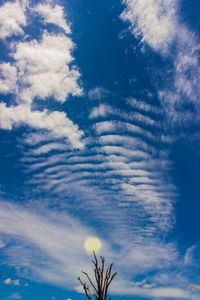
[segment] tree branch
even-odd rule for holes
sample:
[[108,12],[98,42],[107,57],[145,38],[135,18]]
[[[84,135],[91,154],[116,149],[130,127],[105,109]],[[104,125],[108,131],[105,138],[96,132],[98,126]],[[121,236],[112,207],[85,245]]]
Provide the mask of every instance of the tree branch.
[[[93,258],[92,262],[94,266],[94,271],[95,281],[93,281],[87,273],[83,271],[81,271],[84,276],[86,276],[87,279],[89,283],[89,285],[88,286],[86,282],[82,281],[80,277],[77,278],[80,282],[82,286],[86,296],[88,300],[111,300],[110,296],[109,299],[107,296],[109,287],[114,278],[117,274],[117,272],[116,272],[112,274],[112,271],[113,263],[110,264],[106,270],[105,267],[105,258],[101,255],[99,261],[96,256],[95,252],[93,252],[94,260]],[[94,297],[93,295],[94,292]]]
[[81,271],[88,279],[91,285],[96,292],[98,292],[95,286],[87,273],[83,271]]

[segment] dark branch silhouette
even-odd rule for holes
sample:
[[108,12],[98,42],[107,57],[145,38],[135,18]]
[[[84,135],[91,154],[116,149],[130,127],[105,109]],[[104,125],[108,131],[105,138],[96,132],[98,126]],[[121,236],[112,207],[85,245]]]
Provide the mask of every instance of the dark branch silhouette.
[[114,278],[117,274],[117,272],[112,273],[112,271],[113,263],[111,263],[109,267],[105,270],[105,258],[101,256],[99,262],[96,256],[95,252],[93,252],[94,257],[94,261],[93,259],[92,262],[94,266],[94,282],[87,273],[83,271],[81,271],[82,273],[86,278],[89,283],[89,284],[81,279],[82,278],[78,277],[78,280],[81,284],[83,288],[85,294],[88,300],[111,300],[111,298],[108,299],[108,293],[109,287]]

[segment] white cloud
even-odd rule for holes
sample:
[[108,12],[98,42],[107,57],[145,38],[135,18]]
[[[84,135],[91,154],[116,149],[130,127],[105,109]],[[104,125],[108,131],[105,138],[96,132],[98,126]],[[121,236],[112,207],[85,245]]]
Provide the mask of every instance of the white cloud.
[[[65,153],[58,154],[57,152],[54,156],[54,154],[51,154],[51,156],[47,158],[48,157],[43,156],[43,159],[41,159],[41,156],[37,157],[29,157],[29,161],[25,158],[20,161],[23,163],[27,163],[28,161],[31,162],[30,170],[36,170],[42,168],[48,167],[60,162],[61,159],[67,158],[66,154],[66,148],[64,152]],[[60,150],[61,145],[54,145],[56,146],[49,144],[46,148],[45,145],[40,147],[44,147],[38,151],[43,150],[40,152],[44,153],[47,153],[52,150]],[[38,154],[37,147],[36,150],[37,152],[34,152],[33,155],[36,154],[36,155]],[[34,160],[38,158],[38,160]],[[62,147],[61,151],[63,149]]]
[[101,121],[97,122],[92,126],[96,129],[95,130],[98,135],[116,132],[123,134],[138,136],[143,139],[152,142],[162,142],[166,145],[171,143],[171,138],[168,136],[164,134],[158,136],[154,134],[151,130],[145,129],[147,128],[144,129],[140,126],[133,124],[130,122],[115,120],[110,120],[108,121]]
[[6,278],[8,279],[4,280],[4,284],[9,285],[10,285],[12,280],[10,279],[12,278]]
[[20,284],[20,280],[18,279],[14,279],[8,278],[4,280],[4,284],[6,285],[10,285],[19,286]]
[[[177,52],[175,54],[173,64],[174,64],[173,69],[169,71],[174,74],[174,78],[173,82],[170,86],[166,86],[165,90],[160,92],[160,99],[165,110],[168,121],[170,126],[174,126],[179,127],[180,131],[183,134],[184,138],[186,133],[188,139],[192,136],[187,134],[187,127],[189,129],[190,124],[198,126],[199,122],[200,105],[198,96],[200,92],[199,59],[199,54],[200,44],[198,38],[190,31],[185,27],[180,24],[179,29],[179,34],[176,41]],[[193,109],[186,109],[186,107],[190,107]],[[197,137],[198,140],[198,134]]]
[[[38,212],[36,206],[34,210],[30,208],[26,208],[8,203],[1,202],[0,215],[1,219],[0,230],[1,234],[5,235],[9,238],[16,242],[12,246],[6,250],[7,256],[7,262],[17,267],[25,267],[30,271],[28,276],[35,279],[69,288],[71,289],[75,284],[81,268],[87,267],[89,260],[88,256],[84,249],[84,242],[87,237],[91,235],[98,235],[92,230],[84,226],[78,221],[74,219],[66,213],[55,212],[45,209]],[[6,284],[11,284],[12,280],[8,279]],[[105,252],[107,247],[103,241]]]
[[106,135],[101,135],[99,138],[101,145],[120,145],[118,146],[125,145],[126,143],[126,148],[133,150],[131,149],[143,150],[147,152],[153,152],[154,148],[155,150],[154,146],[150,145],[145,141],[142,140],[142,139],[125,135],[113,134],[108,134]]
[[127,281],[120,280],[119,282],[113,282],[113,286],[111,286],[111,290],[120,293],[122,293],[127,296],[134,295],[146,297],[150,297],[158,299],[166,298],[167,299],[189,299],[199,299],[194,297],[196,295],[191,293],[185,289],[180,288],[173,286],[165,287],[149,288],[148,284],[145,288],[145,284],[144,283],[143,287],[138,287],[135,283]]
[[[8,240],[12,238],[12,247],[6,249],[6,262],[18,268],[27,269],[26,273],[20,275],[42,282],[49,283],[71,289],[76,287],[76,279],[79,274],[81,269],[85,269],[90,272],[91,266],[90,259],[85,251],[83,246],[86,238],[91,235],[99,235],[73,218],[66,212],[53,211],[41,206],[39,211],[37,205],[24,207],[1,201],[0,216],[1,220],[0,227],[0,231],[2,235],[6,235]],[[105,255],[108,261],[113,260],[115,264],[115,269],[120,271],[117,278],[112,287],[113,294],[136,295],[165,298],[169,297],[187,299],[188,292],[176,287],[154,288],[152,284],[145,283],[140,288],[128,279],[139,270],[147,271],[159,265],[162,269],[162,264],[166,265],[167,259],[173,260],[173,246],[168,247],[156,244],[145,244],[136,246],[135,242],[125,246],[122,250],[115,253],[111,250],[110,246],[106,241],[102,239],[103,250],[102,254]],[[4,283],[18,285],[19,281],[7,278]],[[123,281],[124,275],[122,274],[126,274],[127,279]]]
[[[43,145],[42,145],[39,147],[33,150],[32,153],[34,155],[41,155],[49,153],[51,151],[61,151],[66,152],[66,144],[60,143],[48,143]],[[56,162],[55,159],[54,162]],[[60,159],[59,157],[58,160]]]
[[34,128],[41,129],[45,129],[50,131],[55,134],[55,136],[65,137],[69,140],[73,147],[77,148],[81,148],[84,146],[80,140],[82,133],[78,128],[72,121],[67,118],[65,113],[56,111],[50,112],[46,110],[40,111],[31,111],[28,106],[21,105],[8,107],[4,103],[0,103],[0,128],[7,129],[11,130],[14,125],[19,124],[26,124]]
[[22,4],[18,1],[14,2],[8,2],[1,6],[0,9],[0,39],[4,39],[13,35],[23,34],[23,29],[22,29],[26,24],[26,18],[24,8]]
[[37,14],[43,18],[43,22],[46,23],[54,24],[62,28],[67,34],[70,33],[70,28],[69,24],[66,21],[63,7],[57,4],[54,5],[50,3],[41,3],[43,4],[39,4],[33,8],[33,11]]
[[41,41],[21,42],[16,44],[16,50],[13,55],[16,62],[15,64],[18,70],[19,75],[18,80],[22,87],[18,96],[20,100],[26,103],[31,103],[35,97],[42,99],[49,97],[53,97],[53,99],[62,102],[64,102],[69,95],[81,95],[81,90],[77,82],[80,76],[79,71],[69,66],[73,59],[71,52],[73,45],[72,41],[67,37],[63,35],[52,35],[45,32]]
[[199,88],[200,84],[199,67],[199,54],[200,44],[198,38],[191,32],[186,28],[184,26],[180,27],[180,33],[178,37],[177,36],[178,42],[178,49],[174,63],[175,71],[175,84],[174,88],[179,99],[179,102],[187,102],[192,101],[199,110],[198,95],[200,90]]
[[148,126],[159,129],[158,128],[160,127],[160,122],[156,120],[152,117],[149,115],[145,114],[141,111],[132,111],[128,113],[116,108],[110,106],[110,105],[105,104],[101,104],[98,106],[93,108],[89,116],[92,119],[104,118],[110,116],[118,117],[119,118],[126,121],[126,122],[131,121],[129,122],[134,123],[136,122],[145,127]]
[[162,52],[167,52],[169,47],[175,36],[176,32],[176,17],[178,0],[125,0],[122,2],[126,4],[126,8],[121,16],[123,20],[130,22],[133,34],[137,36],[141,36],[143,41],[148,44],[153,48]]
[[127,100],[127,104],[132,108],[138,110],[148,113],[155,113],[153,114],[158,115],[162,112],[161,109],[155,106],[144,101],[133,98],[131,98]]
[[162,287],[164,288],[159,288],[153,289],[150,291],[150,295],[157,298],[157,297],[164,298],[184,299],[189,299],[191,296],[186,290],[174,287]]
[[[171,226],[171,218],[173,214],[173,201],[176,196],[176,190],[167,174],[172,163],[167,159],[169,153],[156,150],[158,142],[160,146],[160,139],[155,137],[152,129],[143,127],[138,121],[136,125],[131,123],[133,113],[123,113],[125,112],[107,105],[103,105],[107,113],[113,115],[113,121],[96,122],[94,126],[98,135],[92,139],[86,137],[85,141],[88,146],[84,150],[74,154],[69,152],[57,159],[42,161],[35,161],[34,159],[29,167],[34,177],[32,184],[36,183],[40,185],[42,189],[65,195],[72,197],[71,193],[81,194],[81,199],[76,200],[81,208],[84,202],[89,206],[91,201],[93,207],[92,211],[95,216],[96,210],[94,200],[98,194],[98,200],[101,196],[106,206],[109,201],[116,200],[120,206],[133,207],[135,215],[134,222],[137,223],[141,218],[146,225],[150,220],[151,226],[144,229],[140,227],[131,227],[134,231],[141,230],[141,236],[146,235],[145,231],[150,231],[149,235],[153,235],[158,230],[168,231]],[[143,102],[138,105],[133,100],[132,103],[141,112],[136,117],[137,120],[145,115],[148,117],[149,112],[153,114],[157,114],[157,110],[152,109]],[[44,146],[38,145],[27,154],[29,157],[39,149]],[[141,217],[137,217],[138,212],[134,207],[141,206]],[[104,216],[101,218],[111,226],[112,221]],[[84,192],[90,195],[91,200],[85,200]],[[120,119],[126,119],[127,117],[131,120],[129,123]],[[147,143],[147,137],[152,139],[152,143]],[[121,223],[117,225],[117,230],[121,230]],[[129,233],[127,224],[127,230],[125,235]],[[34,175],[35,170],[40,171]],[[120,200],[116,199],[116,193]],[[154,118],[152,115],[152,121],[154,122]],[[81,188],[83,192],[78,192]],[[108,196],[112,200],[107,200]]]
[[100,150],[100,151],[104,151],[106,153],[110,155],[117,154],[115,155],[120,155],[124,156],[128,158],[132,158],[132,159],[136,157],[139,158],[145,159],[149,157],[149,154],[144,151],[140,150],[136,150],[136,151],[129,149],[123,148],[125,147],[115,146],[102,146]]
[[[169,184],[170,190],[165,192],[169,181],[165,176],[166,172],[158,172],[158,164],[153,159],[153,155],[157,156],[156,145],[150,147],[145,143],[141,143],[140,139],[133,139],[124,135],[124,131],[140,134],[145,139],[148,135],[155,142],[151,129],[147,132],[146,127],[150,125],[160,129],[160,123],[153,118],[149,116],[149,111],[156,115],[158,110],[151,110],[149,106],[132,100],[131,105],[137,111],[133,113],[125,113],[118,109],[105,105],[101,105],[93,110],[90,115],[91,119],[112,116],[119,121],[113,122],[102,122],[95,126],[98,136],[96,141],[88,141],[92,151],[79,152],[79,156],[68,155],[59,157],[60,160],[49,160],[46,165],[35,161],[46,170],[37,173],[33,180],[64,198],[66,194],[74,202],[66,204],[82,210],[89,208],[90,216],[102,224],[105,229],[107,224],[113,229],[107,232],[109,243],[113,242],[122,247],[120,253],[106,252],[106,256],[113,256],[123,272],[131,277],[139,270],[154,270],[168,265],[171,257],[175,258],[173,245],[168,247],[161,242],[156,240],[158,231],[167,231],[171,224],[169,220],[172,206],[173,190]],[[43,99],[48,97],[63,103],[68,95],[77,95],[81,92],[77,82],[80,74],[71,68],[73,44],[71,40],[64,35],[49,34],[45,32],[41,40],[24,41],[17,43],[13,49],[14,66],[16,66],[21,90],[16,95],[19,105],[7,107],[4,103],[0,104],[0,123],[2,128],[11,129],[14,125],[23,123],[42,130],[47,129],[54,133],[57,137],[67,137],[73,146],[78,148],[82,148],[81,138],[82,132],[69,120],[64,113],[32,110],[31,105],[36,97]],[[6,250],[9,258],[8,263],[27,268],[30,272],[28,276],[41,281],[68,287],[72,287],[77,274],[87,261],[81,250],[83,239],[91,230],[63,213],[33,210],[3,203],[0,209],[1,219],[0,230],[15,242],[14,248]],[[49,155],[51,150],[63,151],[65,146],[62,142],[51,142],[40,144],[44,140],[41,136],[37,138],[30,137],[30,146],[33,142],[35,148],[27,153],[30,163],[44,154]],[[118,293],[129,290],[130,294],[149,295],[153,297],[185,297],[182,289],[167,286],[163,289],[150,289],[148,284],[144,285],[142,290],[125,289],[128,279]],[[155,49],[167,49],[171,39],[165,25],[167,19],[161,14],[162,25],[165,29],[163,36],[150,32],[145,28],[145,40]],[[65,30],[62,23],[58,24],[61,16],[52,11],[47,15],[50,6],[43,6],[39,13],[43,18],[45,23],[51,22],[56,23]],[[158,15],[155,6],[151,12],[157,19],[153,27],[161,31],[158,23]],[[89,96],[101,99],[100,90],[95,88]],[[103,182],[104,190],[99,187],[93,186],[95,179]],[[132,209],[122,211],[123,201],[129,204]],[[101,165],[87,160],[93,158],[98,155]],[[106,179],[110,186],[110,190],[105,190]],[[12,80],[8,78],[6,84],[12,86]],[[165,161],[161,159],[159,167],[164,165]],[[142,161],[129,163],[129,159]],[[123,249],[128,242],[130,249]],[[100,135],[111,131],[108,136]],[[125,124],[120,119],[131,122]],[[148,224],[144,229],[141,223]],[[91,188],[89,180],[93,180]],[[121,195],[117,200],[116,194]],[[116,206],[112,207],[115,200]],[[101,208],[106,207],[105,212]],[[102,211],[99,217],[100,208]],[[97,168],[97,172],[92,171]],[[133,231],[135,236],[133,241]]]
[[41,132],[42,133],[34,132],[32,133],[26,134],[24,135],[24,139],[23,139],[25,144],[30,145],[38,145],[43,143],[54,142],[55,142],[55,136],[50,134],[48,136]]
[[[150,46],[155,50],[162,55],[165,55],[172,60],[173,64],[171,70],[166,70],[166,74],[169,73],[171,78],[174,76],[169,85],[167,84],[163,91],[158,91],[159,97],[164,109],[167,120],[171,126],[178,126],[181,128],[188,128],[190,123],[199,122],[200,105],[198,100],[200,82],[199,69],[199,38],[187,27],[186,23],[181,22],[178,12],[180,0],[124,0],[123,2],[126,6],[124,11],[121,16],[123,20],[127,21],[131,24],[132,32],[135,35],[141,37],[142,41]],[[185,104],[194,108],[193,112],[185,109]],[[174,50],[170,52],[170,46],[172,46]]]
[[112,111],[112,108],[110,106],[103,104],[99,105],[98,107],[96,107],[91,111],[90,116],[91,119],[100,117],[104,117]]
[[93,88],[88,91],[88,98],[92,100],[104,100],[102,99],[109,95],[109,93],[105,88],[97,86],[98,87]]
[[192,284],[190,287],[191,291],[198,292],[200,292],[200,285],[196,284]]
[[16,92],[16,88],[17,74],[17,70],[15,66],[13,66],[9,63],[1,63],[0,66],[0,93],[4,94],[8,93],[12,93]]
[[[16,106],[13,105],[9,107],[4,103],[0,103],[0,116],[1,114],[0,128],[11,130],[14,125],[25,124],[33,128],[43,130],[47,130],[57,137],[68,139],[73,147],[82,149],[83,145],[81,138],[83,133],[66,115],[64,112],[43,110],[43,111],[38,110],[34,101],[35,98],[42,100],[49,98],[53,101],[64,102],[71,95],[75,96],[80,95],[82,91],[78,83],[80,74],[76,67],[72,64],[74,59],[72,53],[74,45],[71,39],[64,34],[51,34],[45,31],[40,40],[19,41],[15,41],[9,50],[9,54],[12,59],[12,63],[0,63],[0,92],[4,94],[14,93]],[[44,19],[48,22],[56,22],[68,32],[68,26],[65,20],[64,11],[63,7],[58,5],[52,6],[49,4],[40,4],[34,9],[38,9],[38,13],[44,14]],[[25,9],[29,9],[32,7],[26,3],[16,1],[15,3],[8,3],[1,7],[0,11],[2,16],[6,15],[7,11],[11,11],[13,16],[18,16],[19,9],[24,12]],[[14,22],[8,20],[11,24]]]
[[194,245],[193,245],[187,249],[187,250],[184,257],[184,261],[185,267],[195,267],[199,266],[200,260],[200,245],[198,244]]
[[119,132],[120,134],[121,132],[125,133],[138,135],[142,137],[150,139],[155,141],[155,135],[150,132],[150,131],[142,129],[140,126],[135,125],[128,122],[118,121],[115,120],[111,121],[102,121],[95,123],[94,127],[96,131],[96,133],[100,135],[100,134],[111,133],[115,131]]

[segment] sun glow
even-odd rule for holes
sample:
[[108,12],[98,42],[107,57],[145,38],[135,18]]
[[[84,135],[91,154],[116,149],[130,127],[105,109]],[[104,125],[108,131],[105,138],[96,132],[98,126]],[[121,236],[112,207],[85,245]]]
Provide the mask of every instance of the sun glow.
[[101,241],[96,237],[89,237],[85,240],[84,245],[85,250],[89,253],[92,253],[93,251],[97,253],[101,248],[102,246]]

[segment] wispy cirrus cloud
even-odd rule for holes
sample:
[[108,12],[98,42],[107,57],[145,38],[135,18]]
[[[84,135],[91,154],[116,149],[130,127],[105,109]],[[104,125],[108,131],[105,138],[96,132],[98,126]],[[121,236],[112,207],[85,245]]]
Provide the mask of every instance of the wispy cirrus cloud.
[[167,75],[164,77],[169,81],[162,90],[158,90],[159,97],[164,109],[166,118],[170,125],[186,129],[189,124],[195,120],[199,123],[199,103],[197,96],[199,93],[199,49],[200,45],[198,36],[188,28],[186,24],[181,20],[180,9],[180,2],[176,0],[158,0],[146,1],[124,0],[125,8],[121,16],[123,20],[129,22],[133,35],[140,38],[143,44],[149,46],[158,53],[172,61],[172,68],[167,70],[170,73],[171,81]]
[[[161,84],[157,82],[154,84],[158,94],[158,99],[161,105],[161,113],[163,117],[163,122],[162,126],[165,128],[165,132],[171,132],[171,128],[176,133],[163,138],[169,144],[178,138],[187,134],[187,142],[192,136],[188,133],[192,124],[199,128],[199,103],[198,99],[199,91],[199,38],[187,25],[181,18],[180,5],[180,1],[142,1],[128,0],[122,2],[126,6],[120,18],[129,23],[132,34],[141,41],[142,45],[148,45],[154,51],[162,56],[163,61],[170,61],[171,66],[167,65],[163,72],[163,77],[162,88],[158,87]],[[180,289],[173,288],[169,289],[165,287],[166,282],[164,279],[163,286],[159,291],[155,291],[154,297],[162,297],[163,294],[167,298],[175,297],[183,299],[199,299],[199,295],[191,295],[191,290],[188,286],[188,291],[184,291],[184,288]],[[155,199],[156,193],[150,195],[147,191],[149,190],[148,181],[151,182],[152,178],[143,175],[142,181],[145,183],[141,185],[142,192],[134,186],[125,184],[128,193],[138,194],[139,198],[144,196],[146,198]],[[185,261],[191,261],[190,251],[192,254],[196,246],[194,246],[186,252]],[[93,116],[98,115],[108,114],[109,110],[102,109],[95,112]],[[172,186],[168,190],[171,200],[174,192]],[[191,274],[184,264],[184,270],[187,275],[190,279]],[[183,288],[183,277],[176,285]],[[143,56],[149,51],[148,47],[143,47]],[[165,189],[160,193],[156,194],[165,199],[163,192]],[[154,66],[150,66],[152,72],[154,72]],[[137,108],[133,102],[133,109]],[[167,222],[173,223],[169,218]],[[167,279],[168,284],[173,284]],[[198,133],[195,138],[199,139]],[[158,136],[161,142],[161,135]],[[146,110],[145,105],[142,109]],[[165,150],[168,147],[166,143]],[[153,296],[150,291],[149,295]],[[156,178],[156,186],[158,181]],[[195,259],[196,263],[199,259]],[[193,265],[193,272],[195,273]]]
[[[11,247],[7,246],[5,250],[7,257],[7,262],[17,268],[27,268],[28,274],[21,273],[21,275],[30,278],[34,278],[36,281],[41,280],[45,282],[66,286],[66,281],[68,288],[72,288],[70,284],[74,284],[81,265],[85,265],[87,261],[87,255],[83,248],[84,242],[87,237],[94,235],[93,230],[86,228],[77,221],[65,213],[55,212],[50,211],[44,208],[43,214],[35,212],[30,208],[23,208],[20,206],[1,201],[1,207],[0,211],[2,222],[0,227],[1,235],[5,235],[11,239],[12,243]],[[34,255],[33,249],[38,249],[38,254]],[[79,262],[75,261],[79,258]]]
[[160,51],[164,53],[168,51],[171,44],[176,35],[177,18],[178,2],[177,0],[138,0],[124,0],[123,2],[126,6],[125,10],[121,15],[122,19],[129,22],[131,25],[131,29],[134,35],[141,37],[142,41],[148,44],[156,50]]
[[[93,235],[102,236],[99,232],[81,223],[65,211],[53,210],[44,206],[38,210],[38,206],[32,203],[24,206],[8,203],[1,201],[0,214],[1,218],[0,231],[1,235],[7,239],[7,245],[2,250],[5,258],[5,262],[16,268],[22,278],[33,279],[36,281],[44,282],[70,289],[77,289],[76,278],[80,271],[80,267],[85,269],[90,273],[90,258],[83,249],[83,245],[86,238]],[[173,245],[157,245],[153,243],[139,244],[132,243],[127,245],[121,250],[113,251],[111,241],[103,240],[102,238],[103,246],[102,252],[108,259],[112,259],[116,260],[115,267],[119,272],[118,279],[114,282],[111,290],[113,294],[136,295],[154,298],[187,299],[198,300],[198,289],[191,286],[188,282],[183,280],[184,287],[176,287],[178,280],[173,281],[173,285],[169,284],[161,287],[159,283],[162,277],[166,277],[170,278],[169,274],[165,274],[165,268],[163,268],[167,261],[169,266],[177,259],[175,253],[173,259]],[[147,276],[141,281],[131,279],[139,273],[145,272],[148,275],[148,270],[152,270],[158,265],[160,272],[157,280]],[[7,278],[4,283],[18,285],[20,280],[14,280]]]

